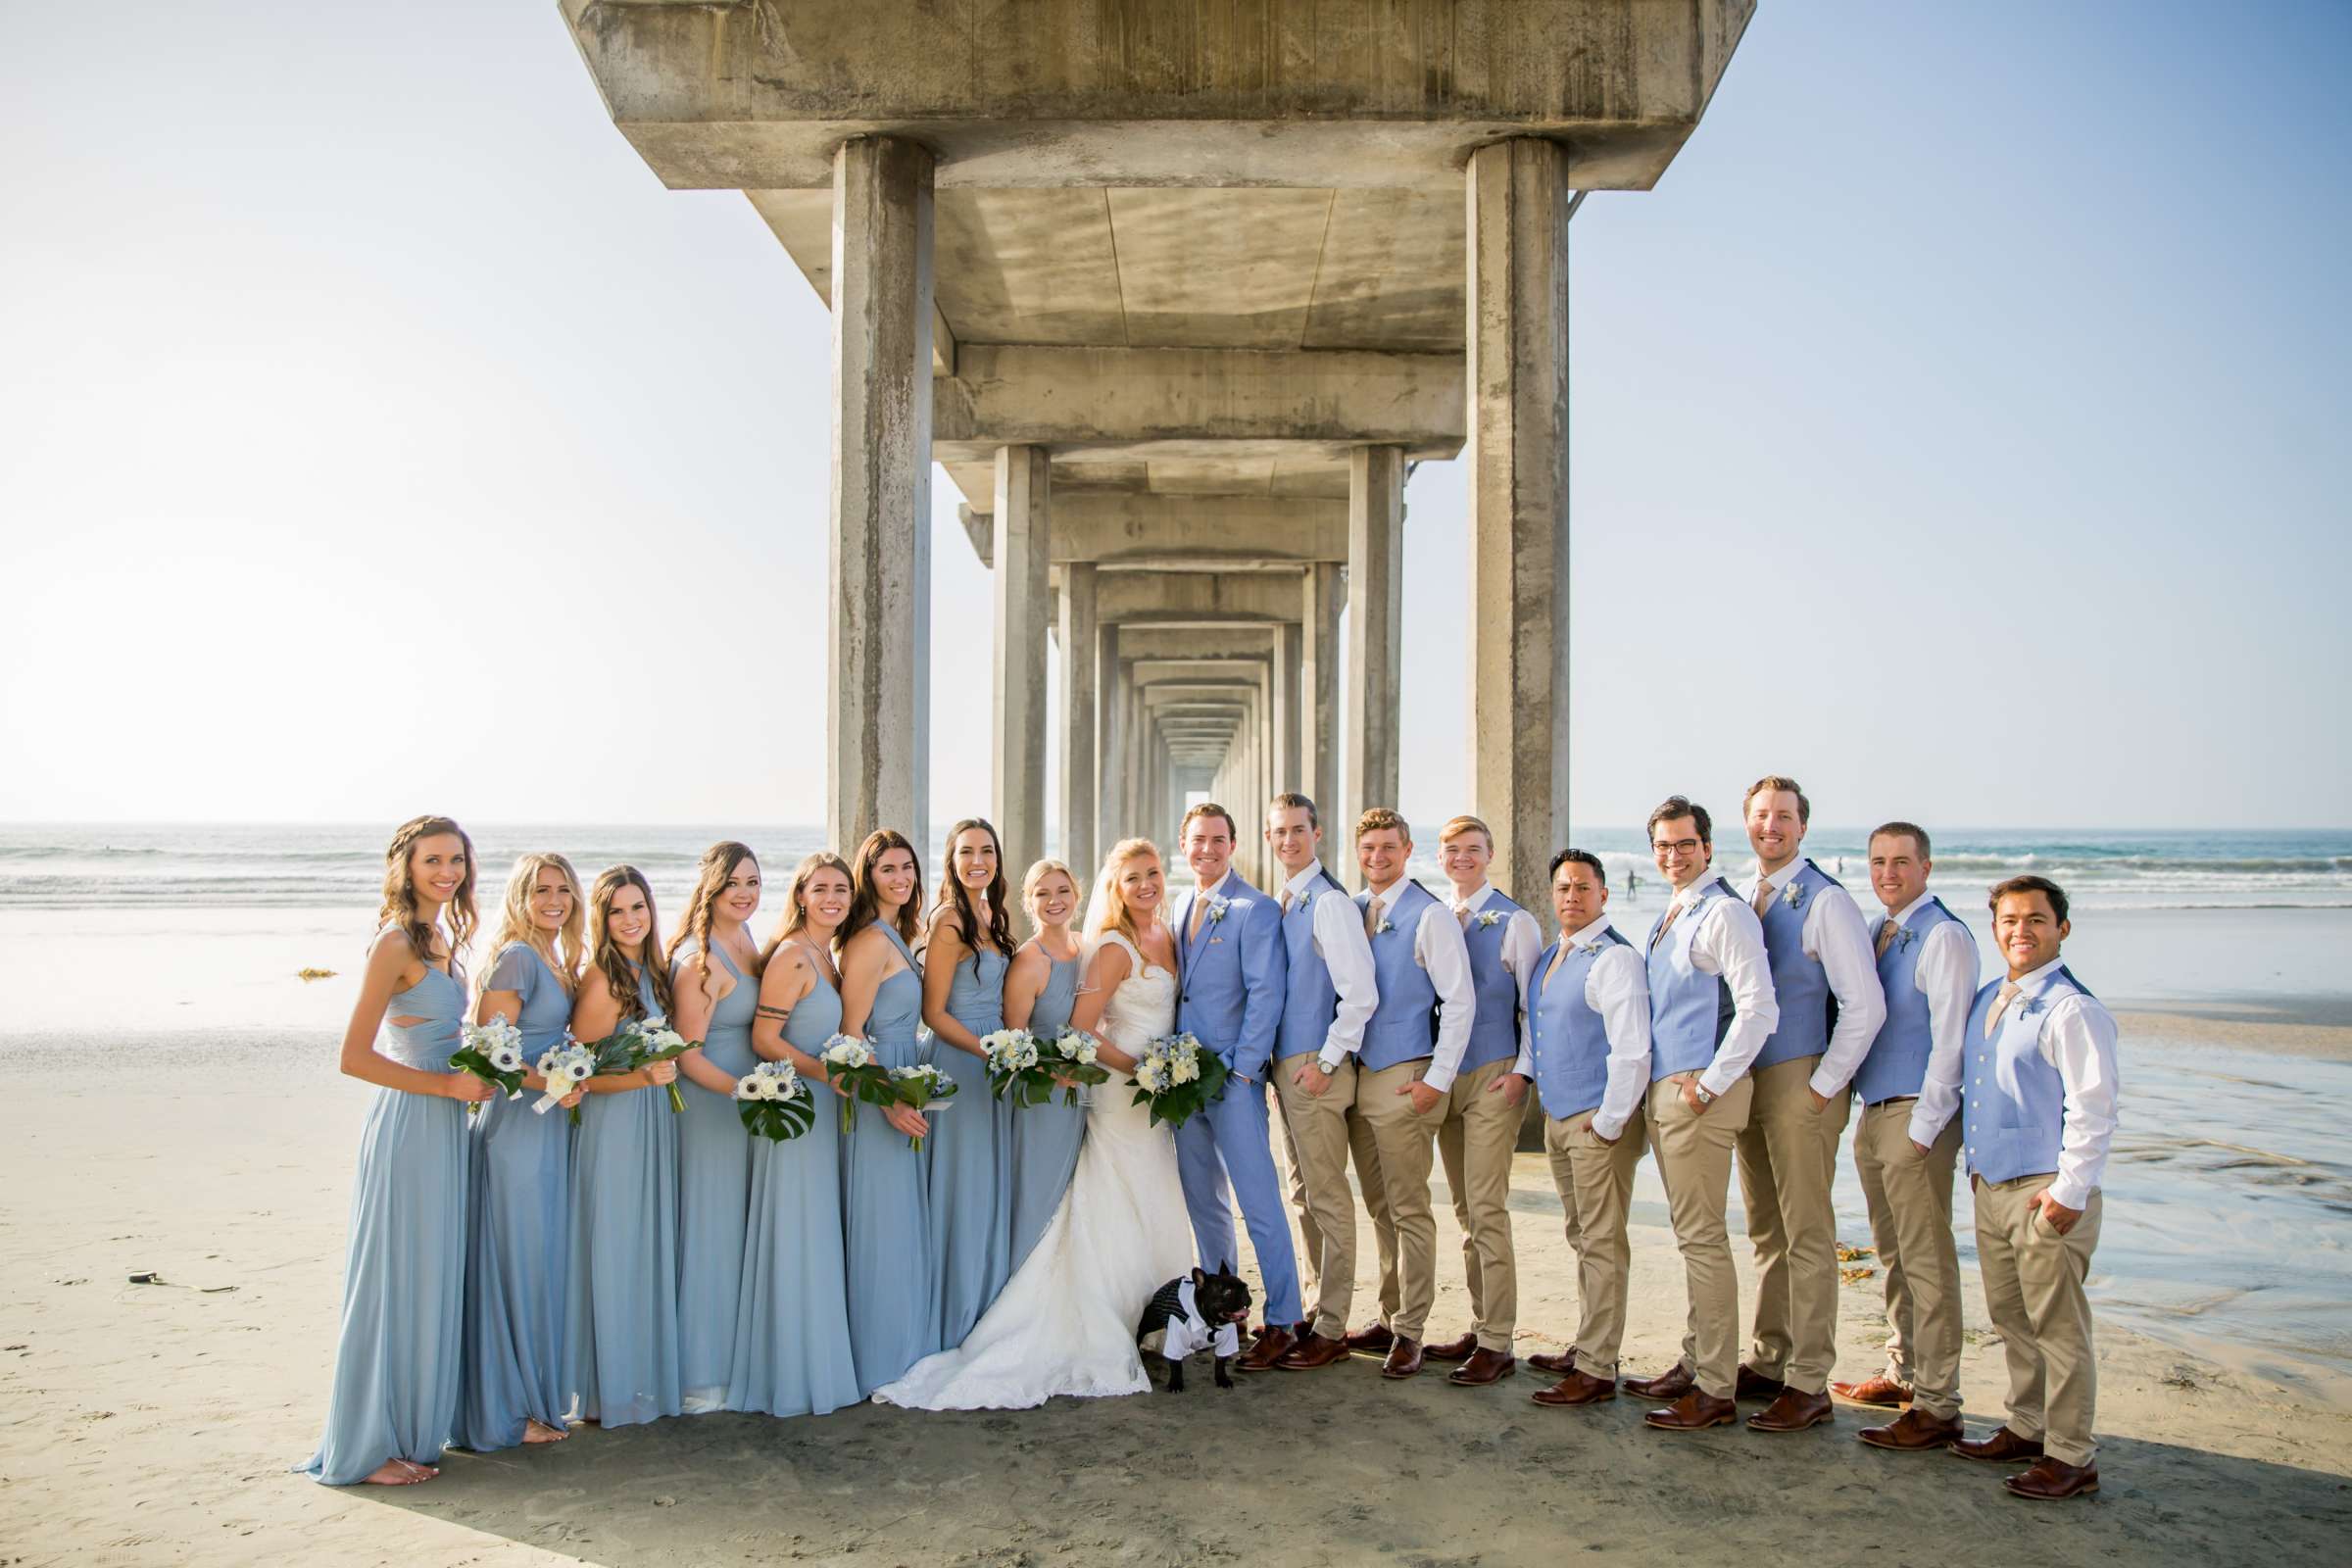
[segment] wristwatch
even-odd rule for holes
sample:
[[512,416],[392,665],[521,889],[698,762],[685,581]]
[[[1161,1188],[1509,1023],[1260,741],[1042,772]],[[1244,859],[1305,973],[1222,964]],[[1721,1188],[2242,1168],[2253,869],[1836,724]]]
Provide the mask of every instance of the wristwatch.
[[1694,1078],[1691,1082],[1695,1099],[1701,1106],[1711,1104],[1719,1096],[1705,1087],[1702,1081]]

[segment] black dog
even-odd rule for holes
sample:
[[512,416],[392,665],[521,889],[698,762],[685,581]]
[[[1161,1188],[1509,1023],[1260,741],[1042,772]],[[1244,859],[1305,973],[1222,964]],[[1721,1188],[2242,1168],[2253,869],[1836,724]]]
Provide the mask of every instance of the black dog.
[[1214,1346],[1216,1383],[1221,1389],[1234,1386],[1227,1367],[1239,1350],[1240,1326],[1248,1321],[1252,1297],[1247,1284],[1234,1273],[1230,1261],[1222,1261],[1213,1275],[1199,1268],[1168,1282],[1155,1293],[1138,1324],[1138,1349],[1159,1356],[1168,1367],[1167,1393],[1184,1392],[1184,1361],[1194,1350]]

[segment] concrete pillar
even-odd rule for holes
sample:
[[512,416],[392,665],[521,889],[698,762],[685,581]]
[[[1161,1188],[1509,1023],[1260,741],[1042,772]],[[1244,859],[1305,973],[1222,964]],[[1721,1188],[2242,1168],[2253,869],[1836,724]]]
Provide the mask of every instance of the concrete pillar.
[[[1271,668],[1272,731],[1272,794],[1303,788],[1300,756],[1299,671],[1301,629],[1298,624],[1282,624],[1275,629]],[[1263,811],[1264,800],[1252,804],[1256,810]]]
[[1304,574],[1299,664],[1299,787],[1314,800],[1328,826],[1341,808],[1337,787],[1339,755],[1336,719],[1340,661],[1339,620],[1344,589],[1341,567],[1328,564],[1311,566]]
[[1494,883],[1529,907],[1543,907],[1544,863],[1568,823],[1569,562],[1568,229],[1573,201],[1562,149],[1546,140],[1519,139],[1480,147],[1472,156],[1467,178],[1470,550],[1470,702],[1473,742],[1473,809],[1494,828]]
[[1116,732],[1118,626],[1098,622],[1096,672],[1100,733],[1096,765],[1096,808],[1093,821],[1094,864],[1074,867],[1082,878],[1091,876],[1112,843],[1125,836],[1117,807],[1118,767],[1120,737]]
[[[1403,458],[1400,448],[1360,445],[1350,453],[1347,763],[1344,809],[1337,824],[1343,847],[1349,841],[1354,820],[1367,807],[1396,805],[1399,744],[1398,676]],[[1348,873],[1353,876],[1352,856],[1348,856]]]
[[831,515],[827,710],[827,829],[830,843],[847,855],[877,826],[898,827],[928,852],[928,671],[933,280],[933,159],[922,146],[899,139],[858,137],[845,143],[834,158]]
[[1234,805],[1239,817],[1237,825],[1241,845],[1254,870],[1253,880],[1263,889],[1273,864],[1262,835],[1264,804],[1280,786],[1276,781],[1281,775],[1281,704],[1278,696],[1283,627],[1276,630],[1274,656],[1258,668],[1258,721],[1252,726],[1259,755],[1251,799]]
[[1048,761],[1047,708],[1050,533],[1049,456],[1042,447],[1000,446],[995,459],[994,549],[995,649],[992,758],[992,818],[1003,842],[1003,872],[1013,885],[1045,852],[1045,786]]
[[1097,678],[1100,633],[1095,614],[1097,566],[1092,564],[1074,564],[1064,566],[1058,631],[1062,660],[1063,735],[1061,795],[1063,809],[1061,858],[1074,867],[1091,867],[1097,858],[1096,832],[1098,790],[1096,762]]

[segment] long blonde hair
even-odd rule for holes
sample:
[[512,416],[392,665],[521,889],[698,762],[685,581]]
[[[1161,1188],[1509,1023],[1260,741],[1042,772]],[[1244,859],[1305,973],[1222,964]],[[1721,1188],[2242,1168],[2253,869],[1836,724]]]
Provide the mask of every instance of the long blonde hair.
[[1141,951],[1140,929],[1120,888],[1120,876],[1130,860],[1148,855],[1162,865],[1164,887],[1164,859],[1152,840],[1138,837],[1120,841],[1111,848],[1099,874],[1093,898],[1088,902],[1085,932],[1089,938],[1115,930]]
[[[574,869],[564,856],[550,852],[525,854],[517,858],[504,890],[497,926],[486,950],[492,960],[508,945],[518,942],[531,948],[567,986],[575,986],[586,960],[585,930],[586,900]],[[553,869],[564,877],[571,899],[570,909],[553,944],[538,929],[528,904],[539,874]],[[484,967],[485,987],[491,969]]]

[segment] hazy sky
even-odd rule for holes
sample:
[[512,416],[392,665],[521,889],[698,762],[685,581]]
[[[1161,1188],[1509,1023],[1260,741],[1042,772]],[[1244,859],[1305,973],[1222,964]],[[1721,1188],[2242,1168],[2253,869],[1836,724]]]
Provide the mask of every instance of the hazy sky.
[[[358,8],[300,0],[81,6],[0,2],[0,818],[396,818],[428,808],[482,819],[813,820],[822,814],[827,315],[740,194],[665,192],[611,124],[551,1]],[[2346,437],[2352,10],[2338,5],[1764,3],[1701,126],[1655,192],[1595,194],[1573,224],[1573,792],[1579,826],[1622,823],[1676,788],[1730,808],[1758,772],[1799,775],[1828,822],[1905,816],[1952,824],[2352,824]],[[1403,808],[1432,821],[1467,804],[1462,466],[1429,464],[1408,487]],[[934,821],[986,807],[988,588],[936,475]]]

